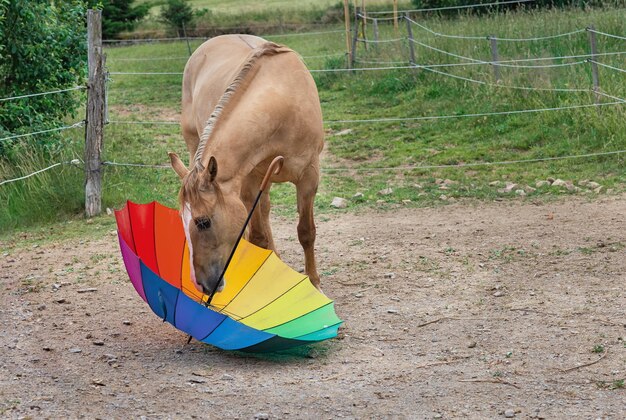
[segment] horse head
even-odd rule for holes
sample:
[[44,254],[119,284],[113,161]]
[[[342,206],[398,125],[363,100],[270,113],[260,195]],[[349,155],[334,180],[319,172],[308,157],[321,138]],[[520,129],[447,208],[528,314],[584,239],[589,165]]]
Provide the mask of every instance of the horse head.
[[[182,181],[179,197],[181,215],[189,249],[191,278],[198,290],[203,293],[210,294],[215,288],[217,284],[241,229],[246,219],[247,211],[237,192],[230,191],[223,188],[217,180],[218,165],[215,158],[211,157],[206,167],[199,162],[190,171],[175,153],[169,153],[171,165]],[[226,283],[223,278],[217,290],[222,291]]]

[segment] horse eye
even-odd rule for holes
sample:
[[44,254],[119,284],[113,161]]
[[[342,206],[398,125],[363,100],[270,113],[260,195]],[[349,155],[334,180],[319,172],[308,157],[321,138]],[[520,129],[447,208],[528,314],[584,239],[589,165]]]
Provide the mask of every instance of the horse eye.
[[209,229],[211,226],[211,220],[207,217],[202,217],[194,219],[194,222],[197,228],[201,231]]

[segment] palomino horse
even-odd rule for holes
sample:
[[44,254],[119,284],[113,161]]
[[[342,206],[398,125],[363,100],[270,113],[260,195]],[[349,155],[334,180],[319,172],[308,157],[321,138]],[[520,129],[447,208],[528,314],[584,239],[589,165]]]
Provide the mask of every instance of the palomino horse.
[[[305,256],[305,270],[314,286],[319,289],[320,282],[314,255],[315,227],[313,215],[313,204],[319,181],[319,155],[322,151],[324,134],[319,98],[315,83],[299,56],[290,49],[250,35],[225,35],[208,40],[193,53],[184,70],[182,101],[182,131],[191,158],[189,170],[175,153],[170,153],[171,165],[183,181],[179,196],[184,227],[190,249],[191,275],[199,291],[209,293],[216,287],[225,264],[255,199],[262,179],[272,159],[279,155],[284,156],[284,166],[279,174],[272,176],[271,182],[291,182],[296,185],[299,220],[297,231]],[[247,238],[258,246],[275,250],[269,219],[270,208],[269,189],[267,187],[251,220]],[[216,290],[221,291],[225,285],[223,280]]]

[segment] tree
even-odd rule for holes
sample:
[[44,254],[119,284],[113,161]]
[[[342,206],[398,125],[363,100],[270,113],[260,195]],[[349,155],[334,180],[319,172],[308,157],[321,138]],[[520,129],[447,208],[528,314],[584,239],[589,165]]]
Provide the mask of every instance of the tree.
[[135,27],[147,14],[151,7],[151,3],[144,3],[133,7],[134,0],[88,0],[88,5],[92,8],[98,8],[102,9],[102,22],[103,38],[108,39],[116,37],[121,31],[132,31]]
[[166,5],[162,8],[161,15],[161,19],[175,30],[180,37],[184,35],[183,27],[189,27],[189,26],[194,16],[193,10],[186,0],[168,0]]
[[[82,84],[86,75],[86,32],[84,3],[79,0],[67,0],[60,2],[45,0],[0,0],[0,97],[2,98],[67,88]],[[0,137],[37,131],[61,126],[65,117],[75,113],[80,103],[78,95],[73,91],[30,98],[6,101],[0,104]],[[53,135],[27,138],[52,146],[58,138]],[[6,155],[11,142],[0,142],[0,156]]]

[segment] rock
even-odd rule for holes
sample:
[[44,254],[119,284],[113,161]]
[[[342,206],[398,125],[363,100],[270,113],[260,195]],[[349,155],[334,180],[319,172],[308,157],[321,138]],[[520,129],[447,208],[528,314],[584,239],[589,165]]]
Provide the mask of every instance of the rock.
[[493,181],[489,183],[489,186],[498,186],[500,185],[500,181]]
[[582,180],[578,182],[578,185],[584,187],[588,186],[588,185],[590,181],[588,180]]
[[515,189],[515,194],[521,196],[526,196],[526,192],[522,189],[517,189],[516,191]]
[[398,312],[398,310],[394,309],[390,309],[392,308],[388,309],[387,308],[387,313],[392,314],[397,314]]
[[95,292],[99,289],[95,288],[87,288],[83,289],[79,289],[78,288],[77,293],[84,293]]
[[439,199],[443,201],[447,201],[448,199],[448,197],[444,194],[443,194],[439,196]]
[[388,272],[390,273],[385,273],[383,277],[387,279],[394,279],[396,276],[394,272]]
[[555,179],[551,184],[552,187],[564,187],[567,185],[566,181],[564,181],[560,179]]
[[475,348],[477,346],[477,342],[475,341],[470,341],[467,346],[467,348]]
[[41,304],[37,306],[37,310],[44,310],[46,309],[46,305],[45,304]]
[[504,192],[509,193],[512,191],[517,189],[518,185],[519,184],[508,182],[505,185]]
[[590,189],[595,189],[601,186],[600,184],[596,182],[590,181],[586,185],[582,185]]
[[512,409],[508,409],[504,412],[504,416],[507,418],[511,418],[515,417],[515,411]]
[[127,325],[132,325],[132,322],[128,320],[124,320],[124,321],[122,322],[124,326],[125,325],[129,326]]
[[235,377],[229,374],[226,374],[226,373],[222,375],[221,379],[224,380],[234,381],[235,379]]
[[493,293],[493,296],[496,297],[500,297],[504,296],[504,293],[501,291],[495,291],[497,292]]
[[393,194],[393,189],[391,188],[386,188],[379,191],[378,192],[379,195],[383,195],[384,196]]
[[527,185],[524,187],[524,191],[528,194],[530,194],[536,191],[536,188],[534,188],[528,185]]
[[351,129],[345,129],[332,134],[335,136],[339,136],[346,135],[352,133],[353,130]]
[[103,380],[101,379],[93,379],[92,382],[93,385],[98,386],[106,386]]
[[267,420],[269,419],[269,415],[266,413],[260,412],[256,414],[255,413],[254,419],[257,420]]
[[68,351],[71,353],[80,353],[83,351],[79,348],[70,348]]
[[402,200],[402,203],[405,205],[407,205],[411,203],[413,201],[409,199],[404,199],[406,200]]
[[48,346],[44,346],[42,349],[45,351],[52,351],[52,348]]
[[104,341],[100,340],[95,340],[97,341],[93,341],[93,344],[97,346],[104,346]]
[[335,208],[342,209],[347,207],[347,200],[344,199],[339,197],[334,197],[330,205],[330,206]]
[[592,191],[597,194],[598,194],[602,192],[603,188],[603,186],[600,186],[596,188]]
[[553,177],[548,177],[547,180],[551,185],[555,180]]
[[444,180],[439,178],[438,177],[435,181],[435,184],[439,185],[443,184]]
[[551,185],[549,181],[545,181],[541,180],[543,181],[537,181],[536,183],[536,187],[538,188],[542,188],[542,187]]
[[360,200],[364,199],[364,194],[360,192],[358,192],[354,194],[352,198],[356,200]]
[[420,184],[413,184],[413,188],[420,189],[421,189],[424,187]]
[[60,304],[64,304],[69,303],[69,301],[63,298],[55,300],[56,303]]
[[109,208],[107,206],[106,211],[107,215],[111,216],[113,213],[113,211]]

